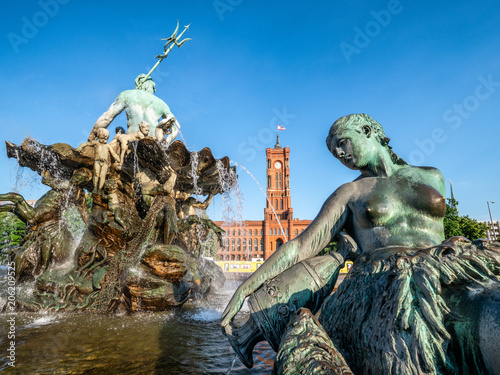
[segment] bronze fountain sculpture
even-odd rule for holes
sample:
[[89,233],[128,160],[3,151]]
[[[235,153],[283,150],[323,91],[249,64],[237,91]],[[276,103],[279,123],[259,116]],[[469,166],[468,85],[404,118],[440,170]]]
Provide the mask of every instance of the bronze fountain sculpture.
[[[67,144],[42,145],[27,137],[20,146],[7,142],[7,156],[17,159],[20,165],[38,172],[42,177],[42,182],[52,188],[31,208],[19,193],[0,194],[0,200],[13,202],[0,207],[1,211],[11,211],[27,223],[26,235],[19,245],[9,250],[9,261],[14,264],[19,287],[16,302],[16,310],[41,311],[65,311],[112,312],[159,311],[182,305],[190,298],[203,297],[224,279],[222,272],[214,263],[203,258],[200,249],[208,235],[221,237],[222,230],[205,216],[198,216],[195,208],[206,209],[212,197],[223,192],[236,183],[235,171],[227,157],[216,160],[208,147],[196,152],[189,152],[181,141],[174,141],[179,129],[178,122],[162,100],[153,95],[154,83],[150,77],[151,71],[136,78],[136,89],[122,92],[116,101],[96,122],[87,141],[76,149]],[[80,241],[75,241],[63,218],[63,211],[76,206],[87,227]],[[108,125],[124,108],[127,112],[128,132],[118,135],[109,143]],[[203,205],[179,211],[177,198],[182,195],[187,203],[192,194],[209,196]],[[180,41],[183,32],[177,36],[178,27],[167,41],[164,54],[157,56],[160,62],[176,44],[179,48],[187,39]],[[222,184],[221,175],[228,177]]]
[[[234,349],[244,364],[252,366],[252,349],[255,343],[265,338],[278,353],[274,371],[279,374],[470,374],[500,374],[500,362],[497,354],[500,344],[500,243],[479,240],[472,243],[464,237],[444,238],[443,219],[445,212],[445,183],[441,172],[435,168],[410,166],[392,151],[381,125],[366,114],[354,114],[338,119],[332,126],[326,141],[328,149],[344,166],[362,173],[357,179],[340,187],[327,199],[316,218],[301,235],[283,245],[248,279],[238,288],[223,314],[222,325]],[[231,322],[248,295],[251,317],[245,326],[237,327]],[[337,291],[329,296],[344,260],[354,260],[352,269]],[[313,258],[339,234],[341,241],[340,251],[329,256]],[[311,309],[313,314],[321,307],[319,321],[303,306]],[[296,268],[305,262],[303,269]]]

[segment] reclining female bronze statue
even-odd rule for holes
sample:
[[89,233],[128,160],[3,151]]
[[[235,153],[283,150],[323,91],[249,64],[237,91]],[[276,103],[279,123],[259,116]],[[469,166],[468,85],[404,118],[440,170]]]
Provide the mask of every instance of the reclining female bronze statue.
[[[346,256],[355,261],[350,272],[337,291],[323,303],[319,321],[355,374],[416,374],[487,373],[495,368],[495,350],[491,350],[498,342],[483,343],[478,336],[482,328],[473,327],[481,312],[470,311],[472,288],[485,297],[475,300],[478,304],[491,302],[499,298],[500,248],[497,244],[470,243],[466,238],[454,238],[444,242],[445,182],[440,171],[434,168],[410,166],[392,151],[381,125],[366,114],[355,114],[339,118],[332,126],[326,141],[330,151],[344,166],[362,173],[357,179],[341,186],[327,199],[316,218],[301,235],[283,245],[248,279],[238,288],[222,315],[222,324],[226,328],[240,309],[245,298],[253,293],[264,283],[298,263],[315,256],[333,240],[340,230],[347,232],[357,243],[357,251]],[[492,314],[491,327],[500,331],[500,313]],[[483,293],[496,296],[489,299]]]

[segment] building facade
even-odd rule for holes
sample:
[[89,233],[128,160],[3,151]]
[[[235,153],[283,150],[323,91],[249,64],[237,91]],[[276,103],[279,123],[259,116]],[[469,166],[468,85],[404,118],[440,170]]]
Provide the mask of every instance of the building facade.
[[300,220],[293,217],[293,209],[291,205],[289,156],[290,152],[290,147],[281,148],[278,136],[275,147],[266,149],[267,190],[266,205],[264,209],[264,220],[244,220],[241,225],[228,225],[220,220],[215,223],[225,230],[223,241],[223,247],[219,248],[218,255],[218,260],[266,260],[285,242],[298,236],[310,224],[312,220]]

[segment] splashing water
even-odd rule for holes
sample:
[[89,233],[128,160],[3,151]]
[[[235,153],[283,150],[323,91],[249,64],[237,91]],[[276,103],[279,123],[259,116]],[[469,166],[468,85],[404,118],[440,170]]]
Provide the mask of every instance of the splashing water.
[[240,164],[234,161],[231,161],[232,163],[241,168],[248,173],[257,184],[261,191],[265,197],[269,204],[269,206],[272,210],[275,217],[278,222],[280,228],[282,233],[285,238],[285,242],[288,242],[287,237],[283,228],[276,212],[272,204],[263,188],[259,182],[254,176],[247,168]]
[[243,199],[235,171],[230,168],[227,171],[220,160],[216,160],[216,166],[218,170],[219,185],[223,193],[221,194],[222,198],[222,208],[223,206],[222,220],[230,226],[242,226],[243,218],[242,219]]
[[185,145],[187,149],[188,147],[188,151],[189,149],[187,143],[185,139],[181,130],[179,130],[179,133],[178,133],[182,139],[182,140]]
[[198,179],[199,177],[198,172],[199,158],[199,154],[196,152],[192,152],[190,153],[191,157],[191,170],[190,175],[193,180],[193,192],[197,197],[202,192],[201,188],[198,185]]
[[226,373],[226,375],[229,375],[231,372],[235,364],[237,357],[236,353],[233,358],[232,363],[229,369]]

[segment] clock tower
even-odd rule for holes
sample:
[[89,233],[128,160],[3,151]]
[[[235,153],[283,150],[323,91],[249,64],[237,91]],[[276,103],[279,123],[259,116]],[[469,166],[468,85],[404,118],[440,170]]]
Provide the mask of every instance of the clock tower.
[[289,155],[290,151],[289,147],[282,148],[279,142],[279,136],[277,136],[276,145],[272,148],[266,148],[267,166],[267,203],[264,212],[265,220],[276,220],[275,212],[280,220],[293,220],[293,209],[291,208],[289,162]]
[[277,135],[275,147],[266,149],[266,170],[267,196],[263,220],[245,220],[240,224],[215,222],[225,230],[224,243],[218,254],[219,260],[230,261],[236,261],[256,259],[267,259],[284,243],[299,236],[311,222],[311,220],[302,220],[293,217],[293,209],[291,205],[290,182],[290,169],[289,162],[290,148],[281,146]]

